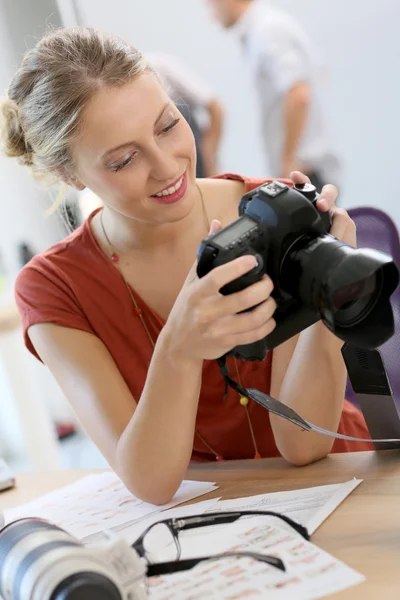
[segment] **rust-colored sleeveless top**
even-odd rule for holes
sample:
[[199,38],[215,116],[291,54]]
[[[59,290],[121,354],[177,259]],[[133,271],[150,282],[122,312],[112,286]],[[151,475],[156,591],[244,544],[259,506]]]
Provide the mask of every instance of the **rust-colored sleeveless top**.
[[[26,346],[39,359],[28,336],[28,328],[33,324],[49,322],[62,326],[82,330],[98,336],[107,347],[136,401],[140,401],[152,352],[152,347],[140,320],[133,310],[132,302],[122,277],[97,244],[90,227],[91,214],[88,220],[71,235],[42,254],[35,257],[21,270],[16,283],[16,300],[21,314]],[[224,382],[216,362],[205,361],[196,425],[197,429],[212,448],[226,459],[253,458],[254,450],[245,410],[240,404],[238,394],[230,388],[224,401]],[[262,457],[279,456],[270,425],[269,413],[251,400],[248,407],[259,451]],[[237,362],[244,387],[257,388],[268,393],[270,388],[272,351],[263,362]],[[361,412],[345,400],[339,431],[353,436],[370,437]],[[165,322],[136,293],[137,304],[141,307],[152,338],[156,340]],[[333,452],[371,450],[371,444],[335,440]],[[215,460],[215,456],[208,450],[199,438],[195,435],[192,460]],[[245,178],[235,175],[223,175],[219,177],[243,180],[248,192],[267,180]],[[236,376],[233,360],[228,359],[231,376]]]

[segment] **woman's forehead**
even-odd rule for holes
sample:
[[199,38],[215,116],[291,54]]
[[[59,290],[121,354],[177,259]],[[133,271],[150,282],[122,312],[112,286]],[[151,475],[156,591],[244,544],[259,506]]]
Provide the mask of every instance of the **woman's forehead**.
[[169,100],[168,94],[154,75],[150,73],[143,73],[128,83],[117,86],[105,86],[97,90],[86,107],[83,115],[79,139],[85,146],[101,147],[108,148],[121,143],[121,138],[130,139],[140,139],[144,132],[152,128],[163,107]]

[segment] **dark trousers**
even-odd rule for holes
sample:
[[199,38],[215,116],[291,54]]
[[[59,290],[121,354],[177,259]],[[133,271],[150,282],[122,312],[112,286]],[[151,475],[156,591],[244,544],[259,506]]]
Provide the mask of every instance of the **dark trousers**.
[[177,107],[184,117],[188,123],[192,130],[194,136],[196,148],[197,155],[196,168],[196,177],[201,178],[205,177],[205,174],[201,147],[201,143],[202,133],[200,128],[194,115],[190,113],[188,106],[183,104],[177,104]]

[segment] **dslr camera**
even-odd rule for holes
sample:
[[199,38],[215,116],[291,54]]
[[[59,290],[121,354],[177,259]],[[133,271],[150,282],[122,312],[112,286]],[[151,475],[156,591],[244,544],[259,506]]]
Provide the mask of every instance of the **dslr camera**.
[[372,249],[355,249],[330,235],[331,219],[329,212],[320,212],[316,207],[319,195],[312,184],[297,184],[292,188],[278,180],[260,186],[242,197],[239,207],[239,218],[226,227],[206,238],[199,247],[197,273],[201,278],[213,269],[243,255],[251,254],[256,256],[258,264],[253,270],[223,287],[220,292],[226,296],[244,289],[268,274],[274,285],[273,296],[278,306],[274,315],[277,327],[266,338],[255,343],[235,347],[229,354],[245,360],[263,360],[269,351],[320,320],[340,339],[366,349],[375,349],[394,334],[394,322],[390,297],[398,285],[399,277],[398,269],[390,256]]

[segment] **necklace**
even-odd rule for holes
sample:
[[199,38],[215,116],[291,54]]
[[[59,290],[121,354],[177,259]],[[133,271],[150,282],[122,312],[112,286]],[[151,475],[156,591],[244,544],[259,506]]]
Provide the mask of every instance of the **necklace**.
[[[111,260],[119,272],[124,282],[132,302],[135,313],[139,318],[152,347],[154,350],[155,344],[143,316],[143,311],[138,305],[132,290],[119,268],[117,267],[120,257],[110,240],[105,230],[103,219],[103,208],[100,214],[100,222],[103,234],[111,253]],[[257,445],[253,427],[248,408],[249,397],[241,395],[239,398],[240,405],[244,408],[255,453],[254,458],[257,459],[261,458]],[[215,457],[218,462],[224,460],[223,456],[214,450],[195,427],[195,433],[204,445]],[[210,224],[205,207],[203,195],[199,186],[197,185],[201,201],[204,222],[208,232],[210,229]],[[243,387],[236,357],[233,357],[235,368],[238,381],[241,387]]]

